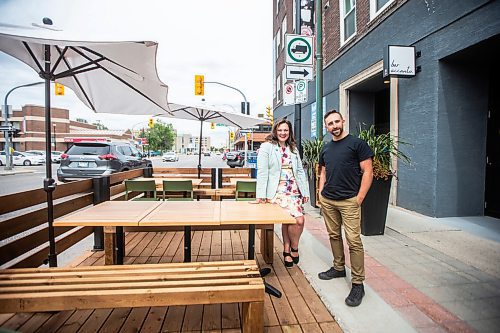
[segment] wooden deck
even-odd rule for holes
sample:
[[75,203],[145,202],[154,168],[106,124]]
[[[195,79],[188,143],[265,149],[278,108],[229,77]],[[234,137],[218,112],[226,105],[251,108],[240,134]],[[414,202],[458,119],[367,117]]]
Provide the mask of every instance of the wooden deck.
[[[241,304],[225,304],[227,305],[183,306],[85,310],[50,313],[32,313],[0,314],[0,328],[23,332],[201,332],[241,332],[240,316]],[[275,256],[272,273],[264,279],[283,292],[283,297],[279,299],[266,294],[264,323],[266,332],[343,332],[303,275],[299,268],[286,269],[282,262],[282,242],[275,236]],[[134,232],[126,234],[126,256],[123,263],[130,264],[169,262],[183,262],[183,232]],[[238,260],[246,258],[248,231],[230,231],[198,231],[192,233],[192,261],[202,261]],[[95,252],[84,258],[74,265],[104,265],[104,252]],[[256,258],[262,268],[266,266],[261,255],[257,252]],[[260,238],[256,236],[256,247],[258,251]]]

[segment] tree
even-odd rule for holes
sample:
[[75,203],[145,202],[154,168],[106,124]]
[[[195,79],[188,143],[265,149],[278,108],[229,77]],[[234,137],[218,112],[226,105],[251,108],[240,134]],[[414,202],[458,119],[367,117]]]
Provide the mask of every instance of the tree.
[[175,144],[175,138],[176,134],[175,130],[171,124],[164,123],[160,120],[155,122],[153,128],[143,129],[138,137],[147,138],[150,146],[150,150],[162,150],[160,151],[172,150]]
[[98,131],[99,130],[108,130],[108,127],[104,125],[99,122],[94,122],[93,125],[95,125]]
[[76,118],[76,121],[81,123],[85,123],[88,124],[88,121],[86,119],[80,118]]

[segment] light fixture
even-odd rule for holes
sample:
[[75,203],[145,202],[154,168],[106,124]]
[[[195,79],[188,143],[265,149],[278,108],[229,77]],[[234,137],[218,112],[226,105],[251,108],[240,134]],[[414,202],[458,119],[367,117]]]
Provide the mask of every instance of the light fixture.
[[385,84],[389,84],[390,83],[390,79],[388,78],[386,79],[384,79],[383,83]]

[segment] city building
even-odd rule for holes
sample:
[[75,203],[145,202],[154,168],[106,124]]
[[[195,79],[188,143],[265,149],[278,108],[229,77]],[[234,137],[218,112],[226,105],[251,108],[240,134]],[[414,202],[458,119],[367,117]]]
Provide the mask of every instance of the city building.
[[272,125],[267,122],[260,124],[255,128],[251,130],[240,130],[236,131],[235,135],[234,146],[234,150],[245,150],[245,142],[247,145],[247,150],[253,150],[255,151],[259,149],[261,144],[265,142],[267,137],[271,134]]
[[[413,161],[410,166],[399,164],[391,196],[392,204],[432,217],[465,216],[500,216],[499,147],[500,137],[500,70],[497,62],[500,57],[500,1],[443,0],[439,1],[391,0],[380,1],[372,0],[322,0],[323,112],[336,108],[344,116],[349,132],[355,134],[360,125],[365,126],[375,125],[379,132],[390,132],[410,144],[403,148]],[[285,56],[287,47],[284,35],[297,32],[295,21],[295,2],[291,0],[275,0],[274,5],[274,118],[286,117],[294,124],[294,105],[283,106],[283,85],[286,81]],[[415,73],[410,77],[384,77],[384,55],[390,45],[414,47]],[[315,136],[316,86],[315,78],[308,82],[307,102],[301,104],[301,132],[304,140]],[[324,139],[332,138],[327,134]],[[393,64],[386,62],[386,67]]]
[[[65,151],[73,142],[88,141],[128,141],[132,138],[130,131],[116,130],[98,130],[96,125],[75,121],[69,119],[69,110],[58,108],[51,108],[52,132],[52,149],[55,151]],[[13,110],[10,115],[9,120],[15,128],[20,130],[19,137],[13,137],[13,148],[18,151],[37,150],[45,150],[45,107],[33,105],[25,105],[19,110]],[[0,150],[4,150],[5,140],[3,136],[0,139]]]
[[[199,137],[197,136],[195,137],[189,134],[176,135],[175,147],[175,151],[179,153],[186,154],[195,154],[199,152]],[[202,152],[209,151],[211,146],[211,138],[205,135],[202,139]]]

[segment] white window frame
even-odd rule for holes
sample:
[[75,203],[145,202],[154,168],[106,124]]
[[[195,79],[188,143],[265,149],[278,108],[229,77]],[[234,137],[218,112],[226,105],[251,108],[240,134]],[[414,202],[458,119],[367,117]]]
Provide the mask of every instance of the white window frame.
[[276,60],[279,56],[280,51],[281,37],[281,29],[282,28],[278,29],[276,36],[275,35],[276,41]]
[[280,97],[281,85],[281,75],[278,75],[277,79],[276,77],[276,104],[277,104],[281,101]]
[[386,4],[381,7],[381,8],[377,10],[376,8],[377,0],[370,0],[370,20],[372,20],[374,19],[389,6],[394,2],[396,1],[394,0],[388,0]]
[[[357,26],[356,22],[357,18],[356,5],[356,0],[351,0],[355,3],[354,4],[350,12],[349,13],[345,13],[345,11],[344,0],[339,0],[340,16],[340,41],[341,46],[342,46],[356,36],[357,30]],[[353,10],[354,12],[354,30],[353,34],[346,39],[344,39],[344,33],[345,17],[352,12]]]
[[281,29],[282,35],[281,34],[282,41],[281,39],[282,48],[284,48],[285,42],[285,36],[287,32],[287,16],[285,15],[282,21],[281,25]]

